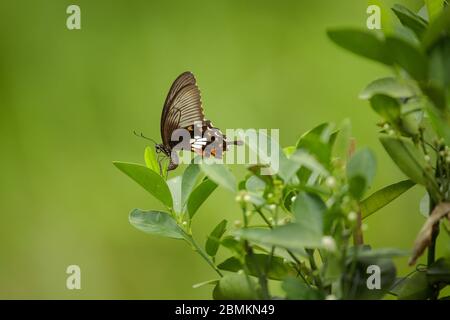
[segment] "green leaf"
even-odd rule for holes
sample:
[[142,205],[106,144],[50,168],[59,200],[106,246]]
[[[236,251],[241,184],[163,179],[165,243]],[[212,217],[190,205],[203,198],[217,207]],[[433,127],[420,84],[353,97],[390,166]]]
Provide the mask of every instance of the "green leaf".
[[316,233],[318,238],[322,237],[323,233],[323,218],[324,214],[327,209],[326,205],[320,197],[311,193],[301,192],[297,195],[293,205],[293,211],[296,219],[296,223],[300,228],[305,229],[312,230],[310,231]]
[[413,31],[419,39],[421,38],[424,33],[426,29],[428,24],[426,20],[421,17],[405,7],[399,4],[395,4],[392,9],[395,14],[403,25]]
[[208,255],[214,257],[216,254],[218,250],[220,243],[221,238],[225,232],[226,230],[227,220],[224,219],[216,226],[208,237],[205,246],[205,250]]
[[[295,217],[295,227],[301,235],[298,240],[304,243],[306,242],[305,247],[308,247],[308,244],[312,246],[320,246],[319,242],[320,242],[323,235],[324,216],[327,208],[322,199],[316,194],[312,192],[300,191],[291,205],[288,201],[292,201],[292,193],[288,194],[289,200],[285,200],[285,205],[291,209]],[[288,239],[281,238],[282,242]],[[290,227],[286,228],[289,230]]]
[[261,272],[266,278],[274,280],[280,280],[284,279],[288,275],[296,276],[296,272],[291,266],[285,263],[283,258],[266,254],[253,254],[251,255],[246,255],[245,260],[246,264],[251,275],[257,276]]
[[290,300],[322,300],[326,297],[319,291],[310,287],[303,281],[298,278],[289,277],[284,280],[282,284],[282,288],[286,293],[286,298]]
[[343,227],[338,223],[345,214],[342,209],[340,203],[341,202],[334,202],[330,208],[325,212],[324,217],[323,226],[324,224],[324,234],[329,235],[335,234]]
[[419,208],[420,213],[423,217],[428,218],[430,213],[430,197],[428,193],[429,192],[426,192],[420,201]]
[[120,170],[131,178],[140,185],[151,194],[160,201],[167,207],[172,208],[173,203],[170,191],[168,186],[163,178],[158,174],[152,170],[144,166],[136,164],[131,163],[119,162],[112,163]]
[[408,98],[416,95],[415,90],[412,85],[407,84],[407,83],[396,78],[389,77],[385,78],[378,79],[370,83],[359,95],[359,99],[371,99],[374,95],[381,94],[389,96],[393,98]]
[[406,115],[401,116],[401,106],[398,100],[389,96],[382,94],[375,94],[370,100],[371,105],[372,109],[380,115],[387,121],[396,129],[406,136],[414,136],[418,134],[418,123],[416,115],[412,114]]
[[378,94],[373,96],[370,100],[371,105],[372,109],[376,112],[386,120],[395,125],[399,122],[401,113],[400,106],[399,102],[394,98],[382,94]]
[[320,163],[312,156],[306,152],[302,150],[298,150],[291,156],[290,160],[298,163],[302,168],[306,168],[317,174],[324,176],[328,176],[330,174],[329,173],[325,167]]
[[271,229],[253,228],[240,229],[235,231],[235,235],[253,242],[264,245],[278,246],[295,251],[303,251],[304,248],[316,248],[323,247],[322,238],[313,228],[303,228],[295,223],[291,223]]
[[423,300],[428,298],[431,292],[431,289],[428,283],[427,276],[427,272],[415,272],[411,277],[407,278],[401,283],[401,287],[398,290],[398,299],[403,300]]
[[289,164],[291,164],[288,160],[281,147],[279,146],[277,136],[268,135],[261,132],[257,134],[249,134],[246,138],[244,132],[239,132],[236,136],[247,145],[250,153],[248,156],[257,158],[258,164],[251,166],[254,170],[258,169],[264,175],[271,175],[278,174],[282,179],[286,181],[288,180],[284,173]]
[[326,123],[322,123],[311,130],[302,135],[297,142],[296,146],[299,151],[292,155],[290,159],[295,161],[299,161],[299,159],[306,160],[304,154],[310,154],[310,159],[312,155],[321,165],[321,167],[329,168],[330,164],[332,144],[330,142],[332,134],[330,124]]
[[450,258],[440,258],[430,266],[427,271],[427,278],[429,283],[434,284],[450,284]]
[[434,21],[439,15],[443,9],[444,5],[444,0],[425,0],[425,2],[427,9],[428,14],[430,21]]
[[327,142],[329,138],[329,134],[330,130],[329,129],[327,133],[327,130],[330,125],[330,124],[326,122],[320,124],[301,135],[301,136],[296,143],[296,148],[299,149],[310,149],[309,145],[310,141],[321,140],[324,142]]
[[246,180],[245,185],[246,190],[257,193],[259,192],[263,192],[264,191],[266,187],[266,183],[261,179],[257,176],[253,175]]
[[351,144],[351,138],[352,130],[351,121],[347,118],[342,121],[335,143],[333,147],[333,154],[340,159],[345,162],[347,160],[349,148]]
[[329,144],[331,148],[329,149],[332,149],[333,148],[336,141],[337,137],[339,133],[339,130],[336,130],[332,132],[329,136],[328,144]]
[[188,165],[183,173],[183,176],[181,184],[181,201],[183,208],[186,203],[190,195],[197,183],[201,175],[201,171],[199,165],[197,164],[192,163]]
[[357,249],[357,257],[360,259],[390,259],[398,257],[403,257],[408,256],[412,253],[410,251],[393,248],[370,249],[363,247],[351,247],[349,250],[349,256],[348,254],[349,261],[351,261],[354,250]]
[[443,88],[439,85],[434,82],[429,81],[431,82],[426,83],[422,83],[420,87],[422,91],[429,99],[433,104],[439,111],[445,111],[447,105],[446,102],[446,94]]
[[244,269],[244,265],[242,263],[238,258],[233,256],[220,263],[217,265],[218,269],[237,273],[239,270],[243,270]]
[[322,269],[323,271],[322,280],[324,285],[326,285],[340,282],[343,266],[340,257],[339,257],[335,254],[329,254],[325,255],[321,253],[324,257],[325,264],[324,265]]
[[146,233],[161,236],[177,239],[183,239],[187,240],[185,232],[180,228],[176,222],[167,212],[159,211],[145,211],[138,209],[134,209],[130,214],[129,219],[130,223],[135,227],[140,230]]
[[371,150],[365,148],[359,150],[354,154],[350,160],[347,165],[347,174],[349,185],[349,191],[358,199],[360,199],[372,183],[376,170],[376,161],[375,156]]
[[426,32],[423,37],[422,46],[427,50],[429,49],[444,36],[449,33],[450,29],[450,6],[446,6],[446,7],[441,13],[429,26]]
[[219,281],[219,279],[211,279],[213,280],[202,281],[204,282],[194,284],[192,287],[195,289],[198,288],[208,285],[217,285]]
[[234,193],[237,189],[237,183],[235,177],[225,165],[218,164],[214,163],[213,164],[201,163],[200,166],[201,170],[213,181],[219,185],[229,190]]
[[280,152],[279,161],[279,169],[277,174],[287,183],[289,183],[296,173],[300,167],[300,165],[298,162],[286,157],[282,152]]
[[160,174],[160,169],[156,156],[155,149],[150,147],[146,147],[145,150],[144,156],[145,162],[147,167],[152,170],[158,174]]
[[287,184],[295,174],[299,167],[298,163],[290,160],[286,155],[283,150],[280,146],[277,139],[273,136],[266,135],[262,133],[259,133],[259,139],[257,147],[249,143],[249,148],[257,153],[260,162],[263,163],[268,164],[269,168],[268,167],[269,173],[276,174],[281,177]]
[[410,140],[404,138],[392,136],[382,136],[380,140],[384,148],[400,170],[413,181],[422,185],[427,185],[427,181],[425,171],[425,161],[423,156]]
[[[281,280],[285,278],[288,274],[294,275],[296,274],[295,270],[287,264],[285,263],[283,258],[274,256],[270,256],[266,254],[254,254],[250,255],[246,255],[245,259],[249,274],[253,276],[258,276],[258,274],[265,274],[266,277],[273,280]],[[244,269],[244,265],[242,263],[237,257],[232,257],[227,259],[218,265],[219,269],[232,272],[237,272]],[[267,269],[267,275],[265,273]]]
[[182,213],[182,192],[181,188],[182,182],[182,176],[177,176],[167,180],[167,184],[170,190],[172,196],[173,202],[173,210],[178,214]]
[[431,106],[427,107],[427,112],[429,116],[432,125],[440,137],[442,137],[447,145],[450,145],[450,115],[446,110],[442,111],[439,110]]
[[283,151],[287,158],[291,158],[289,157],[296,151],[296,147],[294,146],[289,146],[284,148],[283,147]]
[[191,219],[192,219],[195,214],[200,207],[217,187],[216,183],[208,179],[201,182],[191,193],[187,202],[187,210]]
[[219,283],[215,287],[213,293],[213,298],[216,300],[252,300],[261,299],[262,296],[260,286],[254,278],[247,276],[243,274],[227,274],[219,280]]
[[393,61],[390,57],[389,52],[385,45],[384,41],[371,32],[352,29],[342,29],[338,30],[328,30],[327,33],[329,38],[338,45],[356,54],[382,63],[388,65],[392,65]]
[[169,161],[163,161],[160,163],[161,167],[161,177],[166,177],[165,179],[167,178],[168,174]]
[[415,185],[415,182],[409,180],[405,180],[390,185],[383,188],[375,192],[368,197],[363,200],[360,204],[360,208],[363,219],[369,216],[382,208],[394,200]]
[[418,81],[426,81],[428,74],[428,62],[424,54],[417,48],[413,45],[406,41],[402,39],[390,36],[386,38],[386,46],[390,53],[393,58],[394,62],[405,70],[412,77]]
[[[432,48],[430,54],[430,70],[429,75],[430,81],[435,88],[436,86],[435,91],[439,90],[443,92],[439,94],[443,96],[444,103],[440,103],[445,105],[445,89],[443,88],[448,88],[450,84],[450,37],[443,39]],[[438,104],[437,107],[441,107]]]
[[248,202],[253,204],[257,207],[260,207],[265,204],[266,201],[261,194],[252,192],[248,192],[247,194],[249,197]]
[[237,240],[234,236],[228,235],[230,236],[225,236],[221,241],[221,245],[226,248],[235,253],[239,255],[244,255],[244,252],[243,247],[241,242]]

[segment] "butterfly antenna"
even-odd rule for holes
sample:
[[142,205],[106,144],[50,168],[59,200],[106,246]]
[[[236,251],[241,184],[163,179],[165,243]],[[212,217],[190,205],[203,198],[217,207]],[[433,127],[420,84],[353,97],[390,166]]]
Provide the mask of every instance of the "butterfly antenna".
[[133,131],[134,135],[141,138],[148,140],[154,143],[155,145],[158,144],[156,141],[143,135],[142,132],[140,134],[136,134],[138,133],[134,130]]

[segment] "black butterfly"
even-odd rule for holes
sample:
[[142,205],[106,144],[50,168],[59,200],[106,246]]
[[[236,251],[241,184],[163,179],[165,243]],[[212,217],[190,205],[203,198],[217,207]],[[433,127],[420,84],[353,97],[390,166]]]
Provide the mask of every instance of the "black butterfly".
[[[188,149],[202,156],[207,157],[211,155],[219,159],[222,155],[222,152],[227,150],[228,144],[241,145],[242,141],[237,141],[227,142],[226,137],[219,129],[214,127],[211,121],[205,119],[201,100],[200,91],[196,84],[196,80],[194,76],[191,72],[184,72],[174,81],[169,91],[164,104],[161,117],[160,127],[162,143],[155,146],[157,154],[161,152],[170,159],[167,171],[176,169],[179,163],[176,153],[172,150],[177,150],[176,147],[180,147],[184,150]],[[173,139],[173,134],[178,129],[184,129],[189,135],[189,142]]]

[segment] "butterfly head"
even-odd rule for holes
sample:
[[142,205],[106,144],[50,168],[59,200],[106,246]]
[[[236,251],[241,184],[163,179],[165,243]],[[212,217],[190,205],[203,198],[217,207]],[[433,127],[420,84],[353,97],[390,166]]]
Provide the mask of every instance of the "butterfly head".
[[161,153],[161,152],[165,154],[166,155],[170,155],[170,150],[166,149],[168,148],[163,144],[156,144],[155,147],[155,149],[157,153]]

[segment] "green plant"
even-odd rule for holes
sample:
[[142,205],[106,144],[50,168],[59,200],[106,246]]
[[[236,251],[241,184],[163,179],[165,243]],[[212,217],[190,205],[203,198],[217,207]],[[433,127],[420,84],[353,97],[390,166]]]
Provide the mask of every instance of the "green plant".
[[449,233],[448,221],[450,209],[450,153],[449,149],[450,141],[450,7],[444,5],[444,1],[426,1],[430,19],[415,13],[400,5],[396,5],[391,9],[401,23],[396,34],[384,34],[351,29],[329,30],[328,35],[330,39],[340,46],[359,55],[376,61],[390,67],[393,71],[394,76],[375,80],[366,87],[360,95],[361,99],[368,99],[372,108],[382,118],[380,134],[380,141],[389,155],[401,171],[415,183],[424,187],[427,192],[421,202],[421,208],[425,208],[427,220],[418,234],[409,265],[413,265],[427,248],[427,265],[403,281],[399,290],[399,297],[406,298],[437,299],[441,289],[450,283],[450,254],[439,258],[435,257],[436,240],[440,229]]
[[[415,184],[408,180],[397,183],[364,198],[375,174],[376,162],[374,154],[368,149],[361,149],[353,154],[354,147],[350,135],[350,121],[344,121],[340,129],[334,130],[332,125],[324,123],[301,136],[297,143],[280,151],[280,167],[277,175],[260,175],[261,165],[248,166],[248,174],[239,183],[225,165],[203,163],[188,165],[183,174],[166,181],[160,176],[152,149],[147,148],[145,154],[147,166],[118,162],[114,164],[158,199],[166,207],[166,211],[146,211],[135,209],[130,213],[130,222],[138,229],[148,233],[184,240],[217,272],[219,278],[201,284],[214,284],[213,296],[217,299],[268,299],[273,297],[270,291],[270,282],[281,282],[287,299],[359,298],[380,298],[386,294],[394,283],[396,274],[391,258],[408,253],[394,249],[371,250],[369,246],[363,244],[361,222],[362,217],[371,214],[391,201]],[[231,231],[225,219],[214,227],[203,248],[194,240],[191,226],[197,210],[218,185],[236,194],[236,200],[239,204],[241,220],[235,223]],[[369,275],[366,268],[374,264],[381,268],[381,290],[369,290],[366,283]],[[220,263],[216,263],[216,254],[221,247],[227,249],[231,256]],[[262,150],[258,150],[259,157],[264,157]]]
[[[351,135],[350,121],[345,121],[337,128],[330,124],[324,123],[303,134],[295,144],[282,149],[277,145],[274,150],[279,150],[279,170],[271,175],[261,175],[262,164],[248,166],[246,175],[239,182],[224,164],[189,164],[181,176],[174,177],[167,181],[160,176],[153,149],[147,148],[145,154],[146,166],[120,162],[113,164],[143,187],[166,207],[165,211],[144,211],[137,208],[130,213],[130,222],[138,229],[148,233],[186,241],[211,267],[217,274],[217,278],[194,286],[213,285],[213,298],[218,299],[275,299],[271,289],[273,283],[280,283],[286,299],[379,299],[390,293],[404,299],[425,298],[438,298],[440,290],[449,282],[449,256],[436,259],[434,248],[440,220],[448,232],[443,219],[450,211],[449,194],[450,153],[446,146],[450,144],[449,108],[448,104],[450,76],[449,42],[450,16],[448,8],[439,13],[433,5],[432,23],[401,6],[395,6],[394,12],[409,32],[402,36],[377,34],[356,30],[329,30],[329,37],[338,44],[358,54],[393,67],[395,77],[381,79],[373,82],[362,92],[361,97],[370,100],[371,106],[383,119],[380,139],[387,152],[409,179],[394,183],[368,195],[376,170],[376,156],[367,148],[356,150]],[[362,220],[386,205],[416,184],[426,188],[429,201],[428,219],[420,233],[412,253],[392,248],[374,249],[364,243]],[[240,212],[235,215],[241,217],[231,228],[225,219],[213,228],[203,247],[194,239],[192,225],[196,212],[218,185],[235,195]],[[397,281],[393,258],[412,254],[412,264],[417,258],[428,247],[428,265]],[[380,268],[380,288],[369,288],[372,266]],[[229,257],[220,262],[216,262],[217,250],[227,250]],[[265,157],[264,150],[255,149],[261,159]]]

